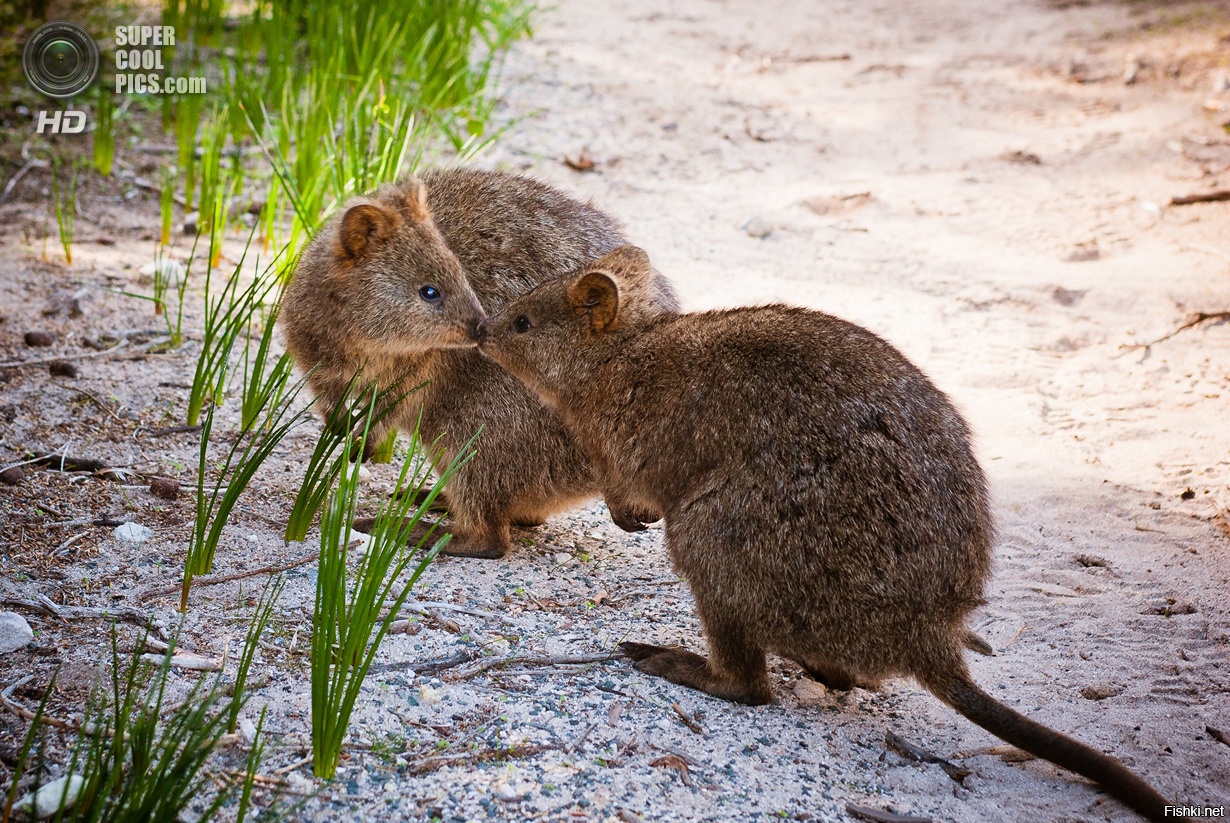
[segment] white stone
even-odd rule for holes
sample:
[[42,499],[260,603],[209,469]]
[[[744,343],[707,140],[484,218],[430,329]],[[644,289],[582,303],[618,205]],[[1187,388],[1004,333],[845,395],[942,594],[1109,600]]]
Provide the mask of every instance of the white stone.
[[573,560],[573,556],[570,554],[561,552],[554,555],[553,558],[553,562],[557,565],[563,565]]
[[164,258],[163,259],[148,263],[141,268],[139,274],[148,277],[153,277],[156,273],[167,282],[173,285],[178,285],[183,268],[176,260]]
[[419,701],[422,705],[429,706],[439,703],[442,699],[443,695],[441,690],[432,687],[428,685],[422,685],[419,690]]
[[371,540],[370,535],[353,530],[350,530],[347,543],[351,551],[357,554],[363,554],[366,552]]
[[70,808],[74,805],[86,783],[85,778],[78,775],[68,775],[40,787],[37,792],[27,794],[14,804],[14,809],[31,815],[36,819],[45,819],[54,815],[62,808]]
[[19,614],[12,612],[0,612],[0,654],[6,654],[24,646],[33,640],[33,632],[27,621]]
[[248,717],[240,717],[238,724],[238,728],[244,740],[248,745],[252,745],[256,738],[256,726]]
[[117,539],[135,545],[139,545],[149,539],[153,533],[151,529],[138,523],[131,522],[127,522],[115,528],[112,535]]
[[800,705],[806,706],[823,705],[832,705],[837,701],[825,686],[809,678],[799,678],[794,687],[793,692]]

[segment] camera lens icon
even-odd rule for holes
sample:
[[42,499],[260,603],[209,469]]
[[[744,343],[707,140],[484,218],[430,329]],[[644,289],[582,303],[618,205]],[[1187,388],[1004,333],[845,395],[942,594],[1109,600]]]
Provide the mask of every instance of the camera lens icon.
[[70,98],[87,89],[93,82],[99,70],[100,58],[96,42],[82,26],[68,21],[55,21],[40,26],[28,39],[23,50],[22,65],[27,80],[36,91],[53,98]]

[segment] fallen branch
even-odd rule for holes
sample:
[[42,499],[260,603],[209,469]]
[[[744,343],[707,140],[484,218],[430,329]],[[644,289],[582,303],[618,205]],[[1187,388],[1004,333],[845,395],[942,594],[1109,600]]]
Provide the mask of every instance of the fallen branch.
[[47,169],[50,165],[48,161],[40,159],[29,159],[9,181],[5,186],[2,193],[0,193],[0,203],[6,202],[13,189],[28,172],[34,169]]
[[894,813],[848,803],[845,808],[847,813],[853,816],[879,823],[932,823],[933,818]]
[[[202,587],[220,584],[263,574],[277,574],[315,561],[319,556],[319,552],[315,552],[286,564],[266,566],[253,570],[222,575],[217,575],[194,577],[192,583],[194,587]],[[147,590],[138,596],[137,603],[144,603],[161,596],[180,594],[182,590],[182,583],[177,583],[165,586]]]
[[65,521],[55,522],[46,524],[46,528],[63,528],[81,526],[117,527],[129,521],[105,517],[99,518],[92,518],[86,517]]
[[165,630],[156,624],[153,614],[128,606],[99,607],[67,606],[56,604],[44,595],[39,595],[36,600],[5,599],[0,601],[5,606],[12,608],[22,608],[46,616],[66,621],[92,619],[102,619],[129,623],[149,630],[165,640],[167,636]]
[[1181,250],[1188,251],[1194,251],[1217,257],[1223,261],[1230,262],[1230,256],[1224,252],[1215,248],[1207,246],[1195,244],[1189,244],[1181,246]]
[[1211,192],[1172,197],[1168,203],[1172,206],[1178,206],[1203,203],[1230,201],[1230,190],[1217,190]]
[[65,387],[84,396],[95,403],[101,409],[114,419],[122,423],[125,421],[120,417],[98,398],[94,394],[74,386],[67,386]]
[[0,692],[0,704],[13,713],[26,720],[33,721],[37,719],[41,722],[54,727],[77,732],[80,728],[79,722],[65,720],[44,714],[40,717],[37,713],[13,699],[13,692],[17,689],[34,679],[37,675],[31,674],[20,679]]
[[671,704],[671,708],[691,731],[697,734],[703,734],[704,730],[698,720],[686,713],[677,701]]
[[678,756],[673,754],[668,754],[650,761],[648,766],[659,768],[669,768],[678,771],[682,782],[687,786],[692,787],[692,783],[687,762]]
[[1220,312],[1198,312],[1186,322],[1166,335],[1145,344],[1121,345],[1120,348],[1129,351],[1143,349],[1148,350],[1153,346],[1166,341],[1189,329],[1211,320],[1230,321],[1230,311],[1222,311]]
[[147,432],[147,436],[156,438],[181,433],[197,432],[201,430],[202,426],[198,424],[193,426],[183,425],[162,428],[152,429]]
[[21,361],[12,361],[0,363],[0,368],[19,368],[38,365],[44,365],[55,361],[74,360],[102,357],[110,355],[128,345],[128,340],[124,339],[114,346],[106,350],[94,352],[63,354]]
[[168,662],[167,654],[144,653],[139,658],[156,666],[167,664],[173,667],[192,671],[213,672],[223,671],[223,661],[189,654],[172,654]]
[[425,758],[410,764],[406,769],[409,774],[418,775],[451,765],[465,765],[482,762],[528,757],[559,748],[559,743],[528,745],[523,747],[509,746],[504,748],[496,747],[470,752],[451,755],[439,755]]
[[1004,762],[1012,763],[1021,762],[1026,762],[1037,759],[1036,756],[1009,744],[1000,744],[955,752],[952,756],[953,759],[960,760],[981,756],[993,756],[998,757]]
[[46,455],[27,462],[28,464],[54,470],[62,473],[77,472],[87,472],[108,480],[121,481],[126,479],[137,474],[126,468],[109,466],[100,460],[92,458],[75,457],[64,454]]
[[909,742],[889,730],[885,736],[885,746],[908,759],[920,762],[936,764],[955,781],[962,782],[971,772],[948,761],[943,758]]
[[579,735],[574,739],[565,745],[563,750],[567,754],[573,753],[587,738],[598,725],[598,721],[594,721]]
[[452,682],[472,678],[491,669],[516,665],[534,667],[542,667],[564,665],[583,665],[620,659],[624,658],[621,653],[602,653],[597,654],[570,656],[512,656],[488,659],[453,674],[448,680]]
[[[432,611],[448,611],[507,622],[515,622],[512,618],[501,614],[440,601],[419,601],[408,598],[402,605],[402,611],[408,610],[421,614],[428,614]],[[394,602],[385,603],[386,607],[391,607]]]
[[824,54],[808,55],[783,59],[782,62],[799,64],[821,62],[839,62],[850,61],[853,57],[848,53],[838,53],[836,54]]
[[83,531],[58,544],[52,553],[55,556],[62,556],[68,553],[68,549],[76,542],[88,535],[90,531]]
[[402,670],[414,671],[417,676],[433,675],[445,670],[470,662],[475,658],[476,654],[471,652],[460,652],[460,653],[442,658],[424,661],[405,661],[393,663],[381,663],[373,664],[370,668],[370,672],[375,673]]
[[[84,723],[79,720],[66,720],[45,714],[39,715],[11,697],[14,691],[35,678],[36,675],[31,674],[19,680],[0,692],[0,705],[22,718],[31,721],[35,721],[65,730],[93,736],[107,732],[92,723]],[[217,738],[218,746],[228,746],[242,741],[242,736],[238,734],[224,734]]]

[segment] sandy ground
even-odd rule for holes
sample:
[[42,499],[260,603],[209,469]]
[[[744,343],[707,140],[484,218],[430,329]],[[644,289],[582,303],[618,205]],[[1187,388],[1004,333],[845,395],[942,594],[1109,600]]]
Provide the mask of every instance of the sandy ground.
[[[787,300],[823,309],[870,327],[904,350],[966,411],[992,482],[999,525],[995,575],[975,624],[998,654],[970,660],[977,679],[1006,703],[1119,757],[1183,805],[1230,803],[1230,749],[1205,729],[1230,730],[1230,323],[1214,318],[1174,333],[1199,314],[1230,311],[1230,203],[1169,206],[1171,197],[1230,188],[1228,4],[895,2],[742,2],[638,0],[611,12],[570,0],[540,15],[534,39],[517,47],[506,72],[506,115],[517,120],[483,162],[528,171],[581,194],[620,218],[693,309]],[[418,635],[390,637],[363,697],[344,774],[299,812],[312,819],[842,820],[847,802],[946,820],[1129,820],[1133,816],[1081,779],[1040,761],[1005,762],[994,740],[910,682],[893,682],[877,693],[828,694],[783,661],[773,661],[774,705],[743,708],[641,676],[623,662],[478,673],[461,665],[428,673],[420,663],[459,653],[580,655],[604,650],[625,637],[703,647],[687,593],[670,571],[659,532],[625,536],[597,505],[519,535],[515,555],[499,563],[446,559],[427,572],[419,599],[452,605],[429,610]],[[148,586],[176,581],[192,509],[113,484],[43,472],[5,488],[0,595],[86,604],[132,604]],[[151,439],[148,429],[179,422],[195,352],[83,361],[76,381],[32,369],[4,371],[3,461],[60,447],[188,480],[196,454],[193,434]],[[39,261],[41,217],[5,205],[0,337],[6,360],[40,355],[19,342],[29,328],[56,330],[65,351],[85,336],[155,327],[143,306],[83,286],[138,283],[153,211],[85,201],[77,236],[120,238],[113,246],[81,243],[74,269]],[[271,707],[269,774],[302,758],[309,724],[304,642],[314,577],[310,565],[292,572],[261,664],[270,676],[247,712]],[[316,432],[309,426],[277,453],[236,516],[217,568],[233,572],[303,555],[310,547],[282,546],[279,521]],[[61,662],[84,684],[106,632],[98,623],[56,624],[34,617],[37,643],[0,661],[2,684]],[[256,579],[196,593],[186,643],[204,654],[235,653]],[[70,532],[48,526],[48,504],[66,519],[107,514],[154,526],[153,540],[132,549],[94,528],[61,558],[50,556]],[[961,783],[884,748],[886,730],[959,762],[973,773]],[[0,746],[11,751],[20,723],[0,720]],[[293,791],[311,791],[307,767],[286,774]],[[596,165],[582,174],[561,163],[586,151]],[[373,467],[372,493],[388,488],[389,468]],[[542,748],[536,755],[506,756],[510,744]],[[458,760],[430,761],[442,740]],[[82,295],[84,316],[70,316],[72,296]],[[694,732],[670,706],[700,721]],[[172,602],[152,603],[165,620]]]

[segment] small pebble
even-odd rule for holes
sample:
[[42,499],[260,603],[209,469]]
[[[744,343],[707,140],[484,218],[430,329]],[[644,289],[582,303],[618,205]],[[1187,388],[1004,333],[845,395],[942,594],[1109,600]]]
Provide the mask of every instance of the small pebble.
[[1115,684],[1104,683],[1102,684],[1094,684],[1088,685],[1081,689],[1080,695],[1088,700],[1098,701],[1117,696],[1125,691],[1125,687],[1121,685]]
[[757,239],[763,239],[769,236],[774,230],[772,224],[760,218],[753,218],[743,225],[744,231],[751,237]]
[[78,370],[76,365],[66,361],[59,360],[49,363],[49,373],[53,376],[72,378],[78,378]]
[[34,639],[33,632],[27,621],[20,615],[14,612],[0,612],[0,654],[6,654],[23,647]]
[[162,477],[156,477],[151,480],[149,491],[153,495],[162,499],[174,501],[178,498],[180,490],[180,485],[176,480]]
[[1065,262],[1084,262],[1095,261],[1100,258],[1100,254],[1099,249],[1095,246],[1081,246],[1072,250],[1063,258]]
[[0,472],[0,483],[13,486],[18,485],[24,481],[25,477],[25,472],[21,466],[15,466]]
[[573,555],[562,552],[553,555],[553,561],[555,565],[563,565],[573,560]]
[[45,331],[30,331],[25,334],[24,339],[26,345],[30,347],[48,347],[55,343],[56,338],[54,333]]
[[145,526],[131,522],[127,522],[115,528],[112,535],[117,539],[135,545],[139,545],[149,539],[152,535],[152,530]]
[[425,706],[435,705],[441,701],[443,696],[441,690],[432,687],[428,685],[422,685],[419,690],[419,702]]

